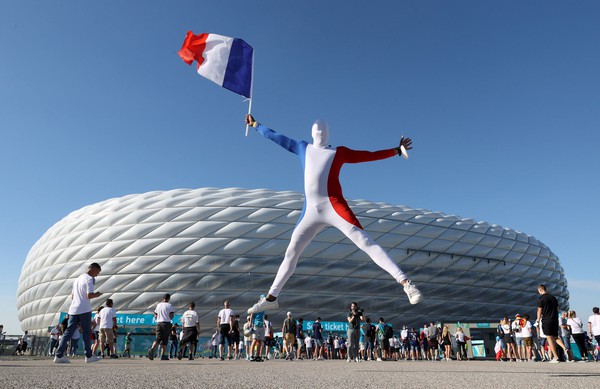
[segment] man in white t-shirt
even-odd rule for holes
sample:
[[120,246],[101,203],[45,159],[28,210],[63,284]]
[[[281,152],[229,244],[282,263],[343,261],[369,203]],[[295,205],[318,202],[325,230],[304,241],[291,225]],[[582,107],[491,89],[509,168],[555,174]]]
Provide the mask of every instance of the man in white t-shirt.
[[88,268],[87,272],[79,276],[74,282],[71,295],[72,299],[68,312],[69,316],[67,327],[60,341],[54,360],[55,363],[71,363],[64,355],[68,343],[78,325],[81,325],[86,358],[85,363],[91,363],[100,360],[97,356],[92,355],[91,344],[91,318],[92,316],[91,299],[99,297],[102,293],[94,291],[95,278],[101,273],[101,266],[97,263],[92,263]]
[[101,348],[108,344],[108,355],[112,358],[118,358],[118,356],[112,352],[114,343],[114,333],[113,328],[117,326],[116,315],[116,311],[113,307],[113,299],[106,299],[106,307],[101,310],[98,314],[99,322],[99,335]]
[[172,325],[171,321],[174,316],[174,309],[170,302],[170,294],[165,294],[161,302],[157,304],[154,314],[156,322],[156,338],[148,352],[148,358],[152,361],[154,358],[154,351],[156,346],[160,344],[161,350],[161,360],[170,360],[166,353],[166,349],[171,331]]
[[598,307],[594,307],[593,310],[593,315],[590,316],[588,320],[588,332],[589,336],[594,337],[598,345],[600,345],[600,308]]
[[195,310],[195,303],[191,302],[189,305],[188,310],[184,312],[181,318],[182,326],[183,327],[180,348],[177,355],[177,359],[181,360],[183,356],[183,351],[187,343],[190,342],[189,353],[189,360],[192,360],[197,346],[200,327],[198,314]]
[[225,342],[227,339],[228,349],[228,357],[230,360],[233,356],[234,351],[231,350],[233,344],[232,340],[234,312],[230,308],[230,302],[226,300],[224,303],[224,308],[220,310],[217,319],[217,327],[219,331],[221,336],[219,348],[220,356],[220,360],[224,360],[223,350]]

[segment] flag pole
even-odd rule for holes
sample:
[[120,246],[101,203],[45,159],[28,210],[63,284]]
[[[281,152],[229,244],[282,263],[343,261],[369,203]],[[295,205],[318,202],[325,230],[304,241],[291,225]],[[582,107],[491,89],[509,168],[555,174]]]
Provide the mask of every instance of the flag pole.
[[[252,51],[252,62],[251,81],[250,96],[249,101],[248,114],[251,115],[252,105],[253,90],[254,78],[254,48]],[[246,138],[248,135],[248,129],[249,127],[247,123],[246,125],[245,134]]]
[[[248,112],[249,116],[251,114],[252,104],[252,98],[249,99],[249,105]],[[248,130],[249,126],[250,125],[246,124],[245,135],[247,138],[248,134]]]

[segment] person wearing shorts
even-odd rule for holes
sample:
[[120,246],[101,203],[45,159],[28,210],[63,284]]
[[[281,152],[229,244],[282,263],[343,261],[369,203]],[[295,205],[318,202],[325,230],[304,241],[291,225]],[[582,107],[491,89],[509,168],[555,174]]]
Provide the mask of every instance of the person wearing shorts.
[[154,357],[154,351],[157,346],[160,345],[161,351],[161,360],[170,360],[166,352],[167,347],[172,326],[171,321],[174,316],[174,309],[170,302],[170,294],[165,294],[161,302],[157,304],[154,314],[156,322],[156,338],[148,352],[148,358],[153,361]]
[[179,350],[176,357],[181,361],[184,349],[188,343],[190,343],[188,360],[193,360],[197,345],[200,328],[198,313],[195,310],[195,303],[191,302],[188,307],[188,310],[184,312],[181,319],[183,330],[183,335],[181,341]]
[[315,359],[319,360],[323,360],[323,350],[324,340],[322,330],[321,318],[317,317],[312,327],[313,331],[313,337],[315,341],[316,345],[315,354]]
[[287,317],[283,324],[282,331],[284,338],[284,346],[286,350],[286,360],[293,360],[294,355],[293,350],[294,345],[296,341],[296,336],[295,338],[296,330],[297,325],[295,321],[292,317],[292,313],[287,311]]
[[558,356],[556,345],[557,344],[563,348],[567,352],[562,340],[559,337],[559,321],[558,317],[559,307],[557,299],[552,295],[547,292],[545,285],[541,284],[537,289],[540,296],[538,301],[537,322],[541,323],[541,327],[547,339],[551,355],[551,359],[550,363],[556,363],[560,362]]
[[533,339],[532,326],[529,320],[529,315],[525,314],[523,317],[521,333],[522,333],[523,345],[522,356],[525,360],[529,360],[533,361]]
[[108,347],[108,351],[107,355],[111,358],[117,358],[116,353],[113,353],[113,348],[115,339],[115,335],[113,329],[117,325],[116,316],[116,311],[113,307],[113,299],[106,299],[106,307],[98,313],[100,320],[99,328],[100,332],[100,338],[99,342],[102,347],[106,344]]
[[439,343],[438,339],[440,334],[438,329],[433,322],[431,322],[427,332],[427,342],[430,356],[432,360],[438,360],[439,358],[438,349]]
[[378,338],[380,346],[380,354],[377,360],[379,361],[390,358],[390,345],[389,338],[387,338],[385,334],[387,325],[385,322],[383,317],[380,317],[378,322],[377,329]]
[[253,339],[252,344],[250,348],[251,352],[251,356],[250,361],[257,362],[261,362],[263,361],[262,357],[263,343],[265,339],[265,322],[264,320],[265,312],[264,311],[251,314],[251,320],[253,331],[252,337]]
[[503,335],[504,344],[506,348],[506,353],[505,355],[508,361],[516,361],[517,356],[516,351],[516,343],[513,335],[512,328],[512,324],[511,320],[505,317],[500,321],[500,327]]
[[233,342],[232,338],[233,332],[233,321],[235,314],[230,308],[230,302],[226,300],[224,303],[224,307],[219,313],[217,319],[217,326],[221,335],[219,348],[220,356],[220,360],[223,361],[224,359],[224,354],[223,349],[227,339],[228,349],[227,358],[232,360],[235,350],[232,351]]
[[243,327],[244,343],[246,356],[245,358],[246,360],[250,360],[251,351],[252,335],[253,330],[252,329],[251,316],[247,316],[247,322],[245,323]]

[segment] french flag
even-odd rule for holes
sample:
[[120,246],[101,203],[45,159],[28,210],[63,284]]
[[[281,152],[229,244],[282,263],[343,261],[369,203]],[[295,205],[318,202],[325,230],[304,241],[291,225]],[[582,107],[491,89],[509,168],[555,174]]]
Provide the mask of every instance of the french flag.
[[189,65],[197,61],[199,74],[221,86],[246,97],[251,99],[252,83],[253,48],[243,40],[210,33],[195,34],[189,30],[179,53],[180,57]]

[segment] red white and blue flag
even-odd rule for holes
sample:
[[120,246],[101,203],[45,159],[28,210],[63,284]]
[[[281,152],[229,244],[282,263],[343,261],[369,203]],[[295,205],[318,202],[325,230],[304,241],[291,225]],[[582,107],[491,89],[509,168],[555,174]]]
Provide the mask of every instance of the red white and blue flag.
[[252,84],[253,48],[241,39],[228,37],[216,34],[205,33],[194,35],[193,31],[188,31],[179,55],[190,66],[195,59],[198,65],[198,73],[219,85],[245,97],[251,98]]

